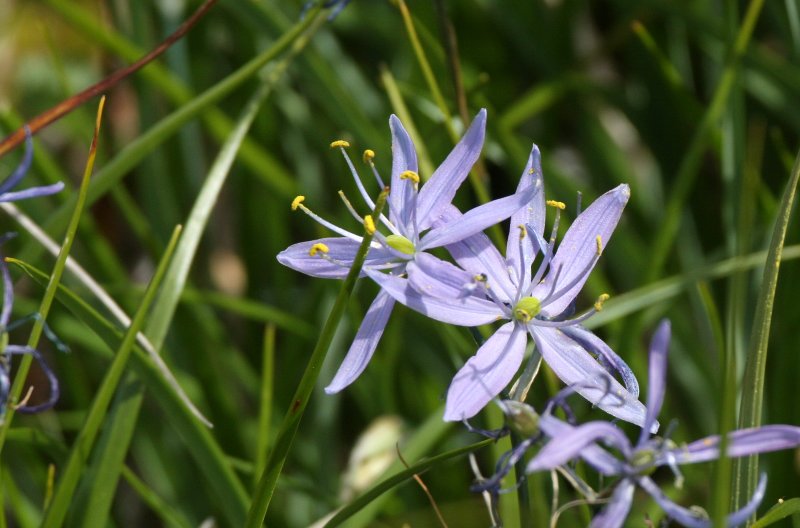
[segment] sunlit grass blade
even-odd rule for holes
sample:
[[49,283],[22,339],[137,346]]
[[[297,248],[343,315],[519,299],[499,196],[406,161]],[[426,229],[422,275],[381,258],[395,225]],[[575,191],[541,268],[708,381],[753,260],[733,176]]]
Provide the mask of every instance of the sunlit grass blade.
[[[800,498],[792,498],[787,500],[783,500],[774,506],[761,517],[753,523],[752,528],[762,528],[773,525],[773,524],[790,516],[796,516],[800,515]],[[797,526],[796,518],[793,526]]]
[[[354,258],[352,266],[342,286],[329,316],[321,330],[315,347],[307,364],[303,375],[291,400],[291,404],[282,422],[265,467],[261,475],[249,509],[245,526],[252,528],[260,527],[263,523],[279,477],[292,445],[295,436],[315,385],[322,365],[343,315],[364,262],[374,233],[365,230],[361,244]],[[389,192],[388,187],[379,194],[371,218],[379,218],[387,199]]]
[[[739,420],[739,428],[747,428],[761,426],[762,418],[767,353],[769,341],[769,334],[780,265],[798,182],[800,178],[800,152],[798,152],[790,178],[783,194],[771,238],[757,302],[748,348],[744,377],[742,383],[742,399]],[[755,489],[758,478],[758,457],[754,455],[749,457],[736,460],[734,467],[734,487],[733,498],[739,504],[745,504]]]
[[269,324],[265,327],[262,359],[261,386],[259,406],[258,429],[254,477],[254,481],[264,471],[267,457],[270,434],[272,411],[274,400],[275,346],[276,330],[274,325]]
[[[90,146],[85,170],[79,191],[65,235],[63,243],[38,310],[39,317],[34,324],[27,345],[35,350],[38,346],[39,340],[43,331],[45,322],[61,279],[74,240],[77,232],[80,219],[84,211],[96,154],[97,145],[105,98],[101,98],[98,107],[93,139]],[[14,404],[19,401],[33,358],[29,353],[22,356],[16,375],[8,396],[8,401],[13,403],[8,408],[4,421],[0,425],[0,451],[2,451],[7,433],[14,416]]]
[[54,497],[45,515],[42,526],[49,527],[62,526],[86,461],[91,451],[98,433],[105,420],[106,413],[113,397],[117,390],[118,384],[125,370],[135,342],[137,334],[149,312],[152,303],[164,277],[181,231],[179,226],[175,231],[162,259],[147,289],[140,305],[106,374],[88,413],[85,423],[76,439],[67,462],[61,471]]

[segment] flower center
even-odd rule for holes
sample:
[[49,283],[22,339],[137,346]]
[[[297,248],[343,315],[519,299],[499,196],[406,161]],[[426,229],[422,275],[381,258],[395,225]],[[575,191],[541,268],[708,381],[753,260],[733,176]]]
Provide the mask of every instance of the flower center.
[[517,303],[513,310],[514,317],[520,322],[527,323],[541,312],[541,302],[536,297],[524,297]]
[[639,474],[647,475],[652,474],[655,470],[654,462],[656,453],[651,449],[640,449],[634,453],[631,459],[631,463],[637,470]]
[[405,254],[412,255],[415,253],[415,248],[413,243],[407,238],[401,235],[395,234],[390,235],[386,236],[386,241],[388,245],[392,248]]

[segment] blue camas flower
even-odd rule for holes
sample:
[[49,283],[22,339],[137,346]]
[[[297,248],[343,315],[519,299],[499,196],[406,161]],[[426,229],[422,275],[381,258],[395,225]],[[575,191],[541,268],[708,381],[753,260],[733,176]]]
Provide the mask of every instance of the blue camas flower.
[[25,129],[26,134],[25,149],[23,159],[15,171],[0,184],[0,202],[12,202],[30,198],[50,195],[61,191],[64,187],[63,181],[50,185],[30,188],[20,191],[12,191],[19,183],[26,174],[30,167],[32,162],[33,150],[33,144],[30,131],[26,124]]
[[[378,270],[387,271],[394,277],[403,275],[415,261],[440,261],[425,251],[457,242],[507,218],[527,204],[537,190],[533,186],[523,188],[513,195],[484,204],[460,216],[457,221],[449,222],[444,221],[456,192],[479,157],[485,135],[486,111],[481,109],[460,141],[424,185],[420,185],[416,153],[412,140],[398,118],[392,114],[389,121],[392,137],[392,172],[387,214],[375,220],[369,215],[362,218],[346,198],[340,193],[347,207],[356,220],[375,235],[363,266],[363,274],[383,276]],[[292,202],[292,208],[301,210],[340,236],[319,239],[292,245],[277,256],[279,262],[298,271],[317,277],[342,279],[346,276],[358,250],[362,237],[324,220],[305,206],[303,196],[299,196]],[[329,393],[336,393],[352,383],[364,370],[376,348],[395,303],[391,295],[382,289],[367,311],[353,343],[334,378],[325,390]],[[349,145],[343,141],[336,141],[330,146],[340,149],[350,169],[365,205],[371,209],[375,206],[345,149]],[[374,152],[367,150],[364,155],[380,188],[386,187],[373,162]],[[388,234],[380,233],[381,226]]]
[[[618,418],[639,425],[644,424],[645,408],[638,400],[638,384],[629,367],[600,339],[579,324],[602,307],[607,295],[600,296],[593,309],[571,318],[573,303],[611,236],[629,196],[628,185],[622,185],[604,194],[576,218],[556,252],[554,248],[558,224],[558,214],[564,207],[563,202],[545,201],[539,149],[534,145],[519,184],[519,189],[536,189],[529,203],[512,216],[505,259],[482,232],[458,241],[449,240],[446,246],[460,268],[427,255],[421,256],[407,266],[408,280],[369,269],[368,274],[398,301],[437,320],[462,326],[476,326],[500,320],[507,321],[490,337],[456,375],[449,387],[444,418],[453,421],[471,418],[507,386],[521,365],[529,334],[533,339],[543,358],[564,383],[575,386],[577,391],[589,401]],[[545,207],[555,207],[557,213],[550,240],[544,241]],[[450,205],[441,219],[451,224],[467,218]],[[533,271],[534,260],[541,251],[542,258],[537,271]],[[625,388],[608,372],[615,371],[622,377]]]
[[[597,528],[614,528],[622,526],[631,508],[634,492],[637,486],[646,491],[672,519],[688,527],[704,528],[712,526],[711,521],[696,510],[684,508],[672,502],[649,476],[657,467],[666,466],[673,471],[678,482],[683,481],[677,465],[709,461],[720,457],[720,436],[714,435],[679,447],[669,440],[651,436],[649,431],[661,408],[665,391],[666,361],[670,336],[670,322],[664,321],[659,326],[651,342],[647,407],[647,416],[638,441],[633,445],[617,426],[604,422],[591,422],[575,427],[547,414],[540,417],[539,425],[551,439],[527,465],[527,472],[555,469],[579,457],[605,477],[620,476],[610,500],[593,520],[591,526]],[[800,427],[785,425],[769,425],[761,427],[733,431],[728,436],[726,456],[737,457],[797,447],[800,443]],[[763,474],[754,495],[744,508],[729,515],[727,521],[730,526],[742,524],[753,514],[763,498],[767,479]],[[611,454],[598,444],[602,443],[612,447],[621,454],[621,458]]]

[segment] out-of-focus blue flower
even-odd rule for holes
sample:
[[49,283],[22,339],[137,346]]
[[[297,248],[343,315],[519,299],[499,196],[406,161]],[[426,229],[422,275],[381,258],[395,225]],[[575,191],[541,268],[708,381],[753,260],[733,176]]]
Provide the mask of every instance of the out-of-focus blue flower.
[[61,191],[64,187],[63,181],[55,184],[31,188],[20,191],[12,191],[19,183],[26,174],[31,165],[33,152],[33,144],[30,129],[25,125],[26,138],[25,143],[25,151],[23,159],[15,171],[0,184],[0,202],[12,202],[30,198],[50,195]]
[[[647,402],[647,416],[638,441],[634,444],[615,426],[610,423],[597,421],[574,427],[546,413],[540,417],[539,425],[551,440],[527,463],[527,472],[553,469],[579,457],[603,475],[623,477],[617,482],[610,500],[590,526],[597,528],[614,528],[622,526],[631,508],[634,491],[637,486],[645,490],[671,518],[688,527],[704,528],[712,526],[711,521],[697,512],[680,506],[671,501],[648,475],[658,466],[668,466],[675,474],[678,481],[682,479],[677,465],[708,461],[720,457],[720,436],[712,436],[681,446],[648,433],[662,406],[665,389],[666,361],[670,336],[670,324],[665,320],[659,326],[652,340],[650,348],[649,382]],[[739,457],[800,446],[800,427],[785,425],[769,425],[761,427],[734,431],[728,435],[727,457]],[[727,521],[729,526],[741,525],[753,514],[763,498],[766,486],[766,476],[762,475],[754,495],[744,508],[729,515]],[[622,455],[620,459],[599,446],[599,442],[612,447]]]
[[[454,243],[471,236],[509,217],[529,202],[536,191],[533,186],[522,188],[514,195],[493,201],[471,210],[452,222],[443,222],[443,216],[449,211],[456,192],[479,157],[485,135],[486,111],[481,109],[459,142],[426,183],[420,186],[416,153],[412,140],[398,118],[392,114],[389,121],[392,134],[392,160],[391,190],[388,200],[388,216],[381,214],[379,219],[372,219],[370,215],[362,218],[348,201],[341,195],[351,213],[374,237],[362,271],[381,284],[382,277],[397,277],[407,272],[414,263],[441,262],[425,251]],[[317,277],[342,279],[347,275],[363,238],[320,218],[303,204],[304,196],[298,196],[292,204],[293,209],[301,210],[340,236],[319,239],[292,245],[277,256],[279,262],[298,271]],[[381,289],[368,310],[351,347],[334,378],[325,390],[329,393],[336,393],[354,381],[366,367],[379,341],[395,303],[392,295]],[[371,210],[375,207],[345,149],[349,145],[343,141],[336,141],[330,146],[340,149],[351,171],[364,202]],[[374,153],[366,150],[364,158],[371,168],[380,188],[386,187],[373,162]],[[377,228],[382,226],[389,232],[384,236]],[[389,271],[390,276],[378,270]]]
[[[335,19],[342,10],[349,4],[351,0],[325,0],[322,4],[322,8],[326,9],[329,8],[333,8],[328,17],[328,21]],[[301,14],[301,18],[303,18],[308,10],[314,5],[314,1],[310,0],[304,4]]]
[[[543,239],[546,203],[560,211],[565,205],[559,202],[545,202],[539,149],[534,144],[519,184],[519,189],[536,189],[529,203],[512,215],[505,259],[483,232],[458,240],[447,240],[446,247],[461,268],[426,255],[420,256],[407,266],[408,280],[367,269],[368,274],[398,301],[437,320],[462,326],[476,326],[500,320],[508,321],[495,332],[455,376],[448,390],[444,419],[454,421],[471,418],[507,386],[521,365],[529,333],[546,362],[559,377],[589,401],[618,418],[639,425],[644,424],[645,408],[638,400],[638,385],[630,367],[600,339],[579,324],[601,308],[607,296],[602,296],[590,311],[570,319],[574,301],[615,229],[630,193],[627,185],[621,185],[603,195],[577,217],[555,252],[554,247],[558,224],[557,215],[549,243]],[[449,225],[462,222],[468,218],[450,205],[441,220]],[[609,370],[619,372],[625,384],[625,388],[609,374]],[[543,257],[535,274],[532,267],[539,251]]]

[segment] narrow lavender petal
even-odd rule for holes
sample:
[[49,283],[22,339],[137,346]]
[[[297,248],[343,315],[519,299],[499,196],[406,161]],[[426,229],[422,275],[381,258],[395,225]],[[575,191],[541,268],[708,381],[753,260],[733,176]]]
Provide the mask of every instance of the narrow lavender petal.
[[333,394],[340,391],[356,380],[365,369],[371,358],[383,333],[395,303],[394,299],[384,291],[380,291],[366,313],[352,344],[331,383],[324,389],[327,394]]
[[60,396],[60,389],[58,380],[55,374],[45,361],[39,351],[29,346],[11,345],[7,345],[3,352],[7,354],[23,354],[32,355],[40,366],[41,370],[48,379],[49,387],[49,395],[47,400],[41,404],[29,406],[27,405],[16,408],[18,412],[25,414],[31,414],[43,411],[52,408],[57,402]]
[[486,109],[481,109],[462,138],[441,165],[436,169],[428,182],[421,189],[417,198],[417,205],[416,212],[419,229],[423,231],[430,227],[445,207],[451,203],[457,190],[468,175],[472,167],[479,157],[484,142],[486,119]]
[[19,165],[9,177],[0,184],[0,196],[16,186],[24,177],[31,166],[33,151],[33,143],[30,128],[25,124],[25,149],[23,158]]
[[[545,361],[561,380],[568,386],[574,386],[576,392],[604,411],[620,419],[643,427],[646,413],[645,406],[623,387],[581,346],[558,329],[531,325],[529,329]],[[657,430],[658,424],[653,424],[652,431]]]
[[624,360],[618,355],[601,339],[585,328],[579,325],[574,325],[562,329],[566,334],[586,349],[596,354],[605,361],[605,363],[620,375],[627,390],[635,397],[639,398],[639,384],[633,372]]
[[25,199],[51,195],[61,191],[64,187],[64,182],[59,182],[54,184],[26,189],[22,191],[8,192],[0,194],[0,202],[13,202],[23,200]]
[[[591,444],[586,446],[581,450],[580,455],[587,463],[604,476],[615,476],[620,474],[624,469],[624,464],[617,458],[601,447],[595,444]],[[575,426],[569,424],[549,414],[544,414],[540,416],[539,427],[544,434],[550,438],[558,438],[570,431],[574,430]]]
[[537,146],[533,145],[526,165],[517,188],[517,192],[529,186],[533,185],[536,190],[526,207],[520,209],[511,216],[506,253],[509,266],[515,271],[522,270],[525,274],[520,280],[524,283],[528,283],[531,275],[531,268],[538,252],[538,246],[531,241],[528,236],[520,245],[520,225],[527,226],[541,237],[543,236],[545,223],[546,209],[542,169],[541,164],[541,155]]
[[[727,456],[733,458],[774,451],[795,448],[800,445],[800,427],[785,425],[769,425],[761,427],[737,430],[728,434]],[[687,464],[707,461],[719,458],[719,451],[720,435],[714,435],[671,450],[663,454],[659,461],[662,465],[670,455],[680,464]]]
[[399,119],[393,113],[389,120],[392,137],[392,156],[391,191],[389,197],[389,206],[390,220],[399,228],[402,233],[409,233],[412,227],[413,201],[414,190],[410,180],[401,180],[400,175],[406,171],[418,172],[418,165],[415,147],[409,135]]
[[526,347],[527,337],[524,328],[512,321],[501,326],[479,349],[458,372],[453,379],[448,390],[444,417],[444,421],[459,421],[473,417],[507,386],[520,367]]
[[526,473],[544,470],[549,470],[565,464],[580,456],[586,447],[602,441],[619,449],[627,458],[631,450],[630,442],[621,430],[610,423],[601,421],[594,421],[575,427],[561,435],[551,438],[529,462],[526,468]]
[[8,265],[3,254],[0,252],[0,275],[2,275],[3,291],[3,300],[2,311],[0,311],[0,332],[6,332],[10,319],[14,301],[13,283]]
[[409,285],[408,280],[388,274],[366,269],[365,273],[397,301],[414,310],[433,319],[443,322],[461,326],[478,326],[504,318],[501,309],[491,301],[484,300],[470,296],[457,299],[443,299],[422,295]]
[[[550,291],[559,292],[570,284],[571,286],[559,294],[557,299],[550,301],[542,310],[543,316],[552,317],[557,316],[566,310],[581,290],[588,276],[587,268],[597,256],[597,236],[601,237],[603,248],[607,245],[620,218],[623,209],[630,195],[629,188],[625,183],[601,196],[577,217],[562,240],[550,265],[550,271],[542,282],[533,289],[532,296],[543,300]],[[555,289],[552,283],[556,280]],[[554,273],[559,269],[561,273]]]
[[[464,269],[475,275],[484,274],[487,278],[489,286],[500,300],[511,303],[518,288],[510,278],[507,264],[498,250],[484,233],[477,233],[456,243],[447,245],[446,248],[456,262]],[[461,217],[461,213],[452,204],[439,219],[444,223],[456,220]]]
[[450,263],[426,253],[418,253],[413,261],[409,262],[406,269],[409,283],[420,294],[432,296],[444,299],[454,299],[463,297],[470,294],[468,287],[475,284],[473,275]]
[[[293,244],[277,255],[277,260],[282,264],[295,270],[315,277],[343,279],[348,274],[361,242],[342,237],[330,237]],[[382,266],[397,261],[397,257],[389,249],[372,246],[368,252],[364,266]],[[328,257],[337,262],[332,262],[318,254],[311,257],[309,252],[313,245],[318,243],[325,244],[329,250]],[[403,262],[398,262],[399,266]],[[361,276],[364,276],[363,270]]]
[[[668,498],[655,482],[648,477],[643,476],[636,479],[640,487],[649,493],[669,517],[688,528],[710,528],[713,523],[708,519],[699,517],[696,512],[678,505]],[[762,474],[757,488],[751,500],[740,510],[727,516],[727,526],[733,527],[743,524],[750,516],[754,514],[764,496],[766,485],[766,476]]]
[[491,201],[468,211],[457,221],[438,227],[434,228],[423,236],[420,242],[420,250],[430,249],[454,243],[464,239],[504,220],[528,204],[538,189],[532,184],[510,196]]
[[669,320],[662,320],[651,340],[649,355],[649,373],[647,403],[647,413],[644,425],[641,432],[638,444],[644,443],[649,437],[651,426],[656,420],[662,406],[666,385],[667,354],[671,335],[671,326]]
[[613,493],[609,503],[606,504],[600,513],[593,518],[591,523],[590,528],[618,528],[623,526],[630,510],[635,489],[635,485],[631,480],[626,478],[621,480],[617,485]]

